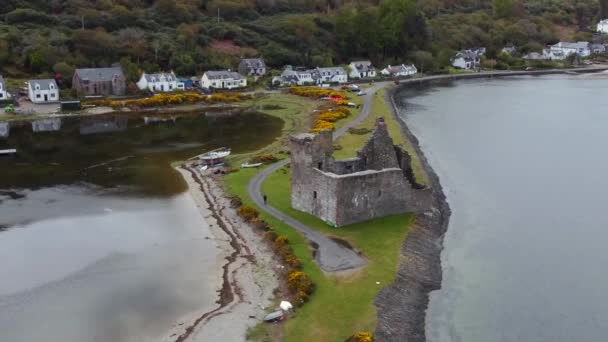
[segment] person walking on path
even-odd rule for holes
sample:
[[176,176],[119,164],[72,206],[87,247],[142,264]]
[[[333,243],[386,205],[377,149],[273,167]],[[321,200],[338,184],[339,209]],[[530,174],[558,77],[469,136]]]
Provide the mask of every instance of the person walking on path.
[[263,197],[264,205],[268,204],[267,203],[267,197],[264,193]]

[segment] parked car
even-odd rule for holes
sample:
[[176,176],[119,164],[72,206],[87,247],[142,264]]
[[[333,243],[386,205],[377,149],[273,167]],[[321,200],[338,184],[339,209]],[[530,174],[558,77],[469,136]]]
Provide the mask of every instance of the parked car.
[[361,90],[361,92],[360,90],[357,94],[357,96],[364,96],[368,94],[366,92]]

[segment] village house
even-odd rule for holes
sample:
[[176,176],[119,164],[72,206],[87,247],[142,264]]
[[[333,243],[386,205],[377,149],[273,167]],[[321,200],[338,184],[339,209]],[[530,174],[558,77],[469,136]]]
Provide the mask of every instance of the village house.
[[509,55],[515,55],[513,54],[517,53],[517,48],[514,46],[510,44],[506,46],[501,50],[501,53],[505,53]]
[[471,50],[464,50],[459,52],[451,59],[452,66],[456,68],[468,70],[476,70],[480,68],[480,61],[481,55]]
[[59,90],[56,83],[54,79],[43,79],[39,80],[30,80],[27,82],[28,88],[28,97],[32,103],[40,104],[58,102],[59,100]]
[[606,52],[606,46],[602,44],[590,44],[590,49],[592,54],[601,54],[605,52]]
[[325,67],[321,68],[317,67],[316,69],[317,77],[317,83],[338,83],[340,84],[348,82],[348,77],[346,71],[341,67]]
[[548,58],[546,54],[544,53],[535,52],[531,52],[521,57],[526,60],[537,60],[535,61],[542,60],[547,60]]
[[578,41],[580,42],[560,42],[554,45],[550,46],[550,55],[551,59],[559,60],[567,58],[569,55],[576,54],[581,57],[587,57],[591,55],[590,42]]
[[349,64],[350,72],[349,77],[353,79],[362,79],[375,78],[377,74],[375,68],[370,61],[354,61]]
[[141,90],[148,90],[152,92],[168,92],[185,89],[183,83],[179,82],[177,78],[173,72],[168,73],[159,73],[151,74],[143,73],[140,79],[137,83],[138,88]]
[[227,70],[225,71],[209,71],[205,72],[201,79],[201,87],[205,89],[232,89],[246,87],[247,85],[247,80],[240,73]]
[[276,86],[295,86],[312,85],[317,83],[318,79],[318,74],[316,70],[295,70],[292,66],[287,65],[283,71],[280,76],[273,77],[272,84]]
[[608,33],[608,19],[604,19],[599,22],[598,21],[597,28],[597,32],[604,33]]
[[126,80],[121,67],[110,67],[108,68],[90,68],[76,69],[72,81],[72,88],[76,90],[78,96],[95,96],[99,95],[104,96],[111,96],[109,95],[120,96],[125,95],[126,91]]
[[10,94],[8,93],[4,79],[1,74],[0,77],[0,101],[6,100],[10,98]]
[[400,64],[402,65],[393,66],[389,65],[381,71],[381,74],[385,76],[396,77],[402,77],[409,76],[413,75],[417,73],[417,68],[413,65],[414,64],[410,65]]
[[267,70],[266,64],[262,58],[252,58],[250,59],[241,59],[238,69],[238,72],[243,75],[250,76],[263,76],[266,74]]

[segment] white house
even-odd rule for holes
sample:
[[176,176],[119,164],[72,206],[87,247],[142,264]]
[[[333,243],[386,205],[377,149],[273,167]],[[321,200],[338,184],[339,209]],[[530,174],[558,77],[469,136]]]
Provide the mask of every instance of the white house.
[[470,50],[464,50],[459,52],[453,57],[451,61],[453,66],[456,68],[468,70],[475,70],[479,69],[480,65],[480,55]]
[[371,78],[375,78],[377,74],[375,68],[370,61],[354,61],[349,64],[350,71],[349,76],[350,78],[359,79]]
[[30,80],[27,82],[28,88],[28,97],[32,103],[50,103],[59,101],[59,90],[56,83],[54,79],[43,79],[41,80]]
[[580,42],[560,42],[554,45],[550,46],[549,52],[551,59],[564,59],[570,55],[575,54],[579,55],[581,57],[587,57],[591,55],[590,42],[578,41]]
[[314,69],[310,70],[296,70],[291,66],[287,65],[283,71],[280,76],[277,76],[272,79],[272,84],[279,86],[297,86],[317,84],[319,77],[317,70]]
[[340,84],[348,82],[348,77],[346,71],[341,67],[326,67],[322,68],[316,67],[317,79],[317,83],[338,83]]
[[178,80],[174,73],[170,72],[171,73],[161,73],[149,74],[143,73],[140,79],[137,83],[138,88],[141,90],[148,90],[152,92],[169,92],[177,90],[184,90],[184,84]]
[[209,88],[220,89],[230,89],[246,87],[247,85],[247,79],[237,72],[226,70],[228,71],[208,71],[202,76],[201,81],[201,87],[205,89],[211,89]]
[[11,95],[10,94],[7,90],[5,82],[1,74],[0,77],[0,101],[10,99]]
[[413,75],[417,73],[417,68],[413,65],[414,64],[410,65],[400,64],[402,65],[393,66],[389,65],[381,71],[381,74],[385,76],[396,77],[400,77],[409,76]]
[[598,21],[597,28],[597,32],[604,33],[608,33],[608,19],[604,19],[599,22]]

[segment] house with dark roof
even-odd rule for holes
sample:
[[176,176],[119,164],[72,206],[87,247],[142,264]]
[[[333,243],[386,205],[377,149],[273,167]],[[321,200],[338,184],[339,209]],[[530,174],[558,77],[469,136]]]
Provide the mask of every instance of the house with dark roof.
[[451,60],[452,66],[456,68],[468,70],[475,70],[479,69],[480,65],[480,58],[481,56],[474,52],[470,50],[464,50],[458,52]]
[[72,79],[72,88],[76,90],[78,96],[108,96],[112,95],[119,96],[126,94],[126,79],[121,67],[110,67],[108,68],[88,68],[76,69]]
[[232,89],[246,87],[247,85],[247,80],[240,73],[227,70],[222,71],[209,71],[205,72],[201,79],[201,87],[205,89]]
[[336,83],[340,84],[348,82],[348,76],[346,72],[343,67],[322,67],[324,68],[316,67],[316,71],[318,78],[318,83]]
[[393,66],[389,65],[381,71],[381,74],[385,76],[396,77],[400,77],[411,76],[417,73],[417,69],[413,64],[409,65],[402,64],[400,65]]
[[350,72],[349,77],[353,79],[358,79],[375,78],[377,74],[376,70],[371,61],[366,60],[364,61],[354,61],[349,64]]
[[3,77],[0,74],[0,101],[6,100],[10,98],[10,94],[8,92],[6,88],[6,85]]
[[288,64],[283,71],[280,76],[277,76],[272,79],[272,84],[276,86],[292,86],[313,85],[318,83],[320,77],[317,69],[312,69],[294,68]]
[[171,92],[177,90],[184,90],[184,85],[181,81],[180,83],[177,78],[173,72],[168,73],[155,73],[151,74],[143,73],[140,79],[137,83],[138,88],[141,90],[148,90],[152,92]]
[[28,90],[28,97],[32,103],[36,103],[40,104],[58,102],[59,100],[59,90],[55,80],[53,79],[41,79],[39,80],[30,80],[27,82]]
[[266,64],[262,58],[252,58],[250,59],[241,59],[238,69],[238,71],[241,75],[252,76],[262,76],[266,74],[267,70]]

